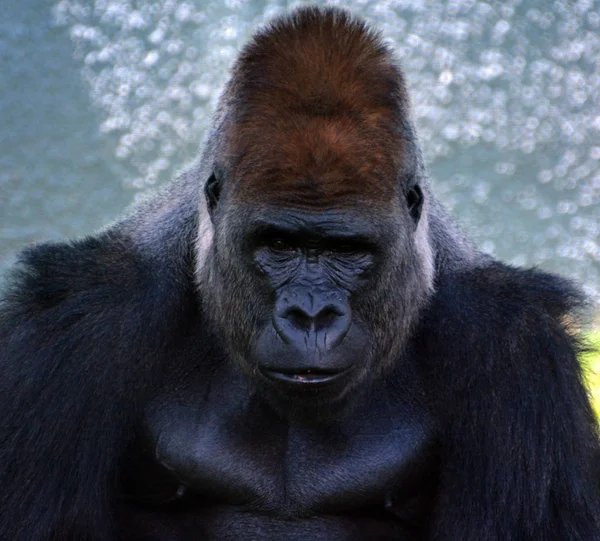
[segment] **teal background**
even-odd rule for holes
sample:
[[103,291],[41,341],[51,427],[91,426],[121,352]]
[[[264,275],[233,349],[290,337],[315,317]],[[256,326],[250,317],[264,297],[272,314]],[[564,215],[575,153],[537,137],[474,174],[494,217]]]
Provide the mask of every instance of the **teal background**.
[[[217,97],[237,52],[257,25],[304,2],[141,0],[63,0],[56,2],[3,0],[0,29],[0,271],[6,271],[18,249],[33,241],[85,235],[117,217],[136,198],[169,179],[196,155]],[[408,76],[417,126],[435,188],[483,250],[512,263],[539,266],[575,277],[598,302],[600,298],[600,1],[547,1],[537,0],[497,2],[408,0],[335,2],[347,6],[379,27],[395,48]]]

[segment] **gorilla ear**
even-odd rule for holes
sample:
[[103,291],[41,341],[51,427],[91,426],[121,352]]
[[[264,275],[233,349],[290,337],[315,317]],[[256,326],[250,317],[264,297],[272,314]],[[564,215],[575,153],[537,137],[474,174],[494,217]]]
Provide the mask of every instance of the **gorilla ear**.
[[209,212],[212,213],[215,209],[218,203],[221,191],[221,183],[217,177],[214,172],[210,176],[205,185],[204,190]]
[[417,224],[421,216],[423,201],[423,194],[420,185],[416,184],[410,188],[406,194],[406,198],[409,212],[416,224]]

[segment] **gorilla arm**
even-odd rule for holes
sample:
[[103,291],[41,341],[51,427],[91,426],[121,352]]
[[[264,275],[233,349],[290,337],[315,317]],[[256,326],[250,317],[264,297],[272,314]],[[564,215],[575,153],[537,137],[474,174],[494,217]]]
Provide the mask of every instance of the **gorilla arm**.
[[[51,539],[110,540],[118,466],[160,363],[160,352],[179,341],[195,298],[190,289],[192,232],[196,230],[196,219],[179,203],[187,198],[168,195],[145,204],[137,213],[98,236],[71,243],[39,245],[24,252],[1,307],[0,336],[0,539],[19,541],[39,541]],[[154,217],[155,237],[149,237],[139,216]],[[176,188],[183,193],[186,179]],[[160,249],[146,249],[146,245],[160,245]]]
[[[596,426],[584,388],[576,355],[578,344],[565,327],[564,320],[574,322],[574,311],[580,308],[581,299],[566,280],[535,271],[523,271],[494,263],[484,268],[460,273],[439,281],[438,291],[426,326],[432,333],[424,344],[423,358],[428,359],[439,385],[440,416],[445,422],[441,491],[434,514],[434,540],[492,541],[536,540],[541,541],[588,541],[600,539],[598,479],[594,455],[599,452]],[[446,347],[449,342],[456,345],[451,351]]]

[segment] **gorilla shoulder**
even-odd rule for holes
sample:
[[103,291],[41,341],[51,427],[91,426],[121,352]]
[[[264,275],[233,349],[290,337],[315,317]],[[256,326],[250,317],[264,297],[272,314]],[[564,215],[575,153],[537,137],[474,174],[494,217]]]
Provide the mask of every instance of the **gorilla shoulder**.
[[174,274],[180,270],[163,265],[158,265],[146,254],[136,248],[128,237],[115,232],[105,232],[98,235],[67,243],[45,243],[27,249],[20,254],[17,264],[8,279],[9,289],[7,309],[17,309],[37,315],[57,310],[73,322],[78,317],[106,315],[110,311],[127,313],[128,309],[136,310],[136,307],[158,305],[165,302],[181,285],[181,281],[174,281]]

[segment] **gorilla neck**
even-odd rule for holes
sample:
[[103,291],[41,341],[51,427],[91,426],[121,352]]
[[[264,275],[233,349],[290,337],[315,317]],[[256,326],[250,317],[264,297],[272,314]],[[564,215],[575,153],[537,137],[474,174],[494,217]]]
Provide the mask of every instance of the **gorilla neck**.
[[291,395],[283,390],[274,393],[270,390],[262,389],[258,386],[257,391],[258,395],[277,415],[281,419],[293,424],[313,426],[315,425],[324,426],[339,422],[350,416],[354,411],[370,385],[366,385],[358,391],[354,390],[334,399],[322,392],[318,391],[314,393],[302,393],[306,396]]

